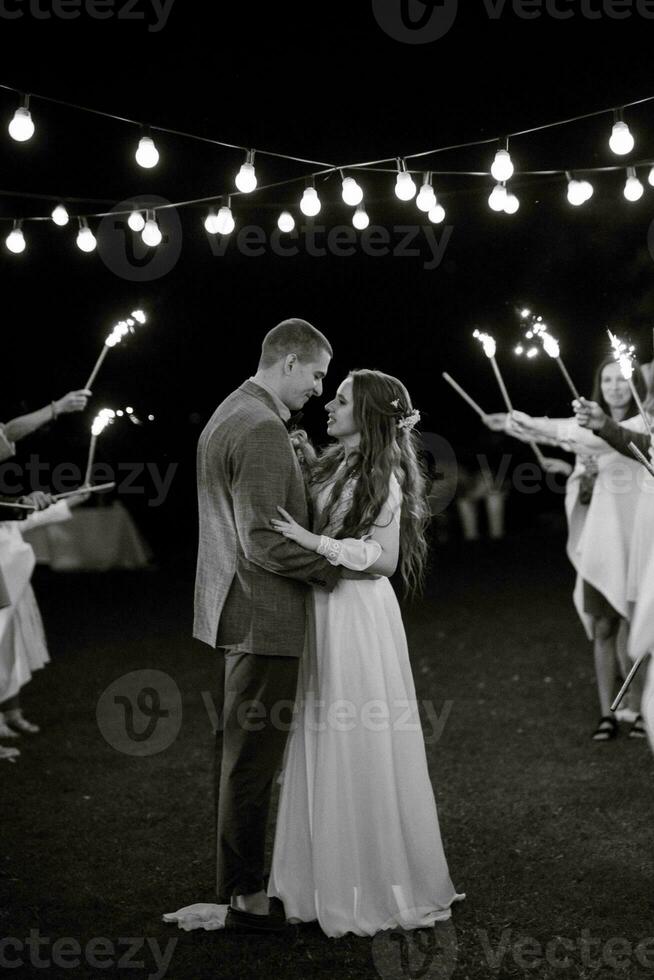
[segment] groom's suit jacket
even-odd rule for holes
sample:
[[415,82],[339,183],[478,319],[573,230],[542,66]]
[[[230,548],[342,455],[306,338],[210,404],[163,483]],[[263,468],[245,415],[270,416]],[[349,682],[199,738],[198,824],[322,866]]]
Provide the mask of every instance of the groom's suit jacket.
[[281,516],[276,507],[281,505],[303,526],[308,527],[308,507],[303,477],[285,426],[269,393],[249,379],[229,395],[218,407],[200,436],[197,458],[199,517],[199,544],[195,591],[194,636],[212,646],[236,646],[253,654],[300,657],[303,649],[305,632],[305,597],[310,585],[333,589],[342,571],[271,529],[270,520]]

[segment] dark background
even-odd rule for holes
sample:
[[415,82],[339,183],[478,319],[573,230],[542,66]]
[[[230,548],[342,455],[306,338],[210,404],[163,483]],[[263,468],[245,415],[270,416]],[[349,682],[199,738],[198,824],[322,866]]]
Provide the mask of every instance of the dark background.
[[[93,407],[133,405],[142,417],[153,412],[157,421],[141,428],[118,423],[104,438],[98,459],[181,463],[167,507],[148,510],[145,495],[123,498],[139,512],[151,535],[164,541],[173,525],[185,536],[194,519],[193,457],[199,432],[216,403],[255,369],[262,336],[287,315],[304,316],[329,335],[336,353],[324,390],[329,397],[350,367],[374,366],[403,378],[424,415],[424,428],[469,448],[480,432],[475,416],[443,383],[439,374],[448,369],[489,411],[502,409],[498,390],[471,331],[485,325],[497,335],[501,362],[516,406],[533,413],[569,414],[568,392],[552,363],[519,363],[510,352],[519,335],[515,307],[526,303],[548,317],[578,387],[588,392],[593,366],[605,352],[607,325],[632,337],[645,360],[651,359],[654,261],[647,247],[654,195],[641,168],[646,195],[635,205],[623,200],[624,172],[594,176],[595,196],[583,209],[568,206],[563,177],[514,178],[521,206],[517,216],[495,215],[486,204],[492,178],[437,176],[433,181],[453,230],[442,265],[429,272],[422,257],[243,256],[232,246],[223,257],[213,254],[202,225],[207,206],[180,209],[183,238],[180,259],[163,278],[141,283],[115,275],[97,252],[86,256],[75,245],[76,228],[27,223],[28,249],[18,257],[0,247],[3,305],[1,418],[32,409],[85,382],[109,328],[138,304],[151,316],[148,326],[111,353],[95,387]],[[489,19],[481,2],[465,3],[448,35],[428,45],[404,45],[383,34],[368,3],[211,4],[177,0],[164,30],[148,32],[151,9],[141,0],[146,21],[37,20],[25,6],[22,20],[0,19],[1,82],[20,89],[216,139],[342,164],[492,137],[653,95],[651,56],[654,21],[583,18],[576,2],[572,20],[520,19],[508,7],[499,20]],[[243,153],[154,132],[162,160],[154,172],[141,170],[132,157],[140,133],[136,127],[43,102],[34,95],[31,106],[38,133],[25,145],[0,134],[0,217],[49,214],[54,203],[20,197],[30,193],[90,200],[68,205],[71,215],[104,210],[125,199],[154,193],[173,201],[229,192]],[[514,139],[510,148],[518,169],[609,166],[621,161],[607,149],[613,116],[608,115]],[[88,439],[89,418],[68,418],[26,442],[23,450],[53,459],[82,459]],[[392,175],[362,176],[371,223],[390,227],[423,219],[413,203],[404,206],[394,198]],[[302,185],[232,201],[239,225],[258,224],[271,232],[282,204],[298,212]],[[626,112],[638,145],[628,162],[654,160],[654,103]],[[436,169],[488,170],[495,149],[495,144],[430,157]],[[327,226],[349,222],[337,177],[319,185],[324,208],[318,220]],[[312,167],[257,156],[259,184],[307,173]],[[315,401],[307,412],[307,426],[316,438],[323,436],[323,410]],[[17,103],[14,94],[0,91],[2,132]]]

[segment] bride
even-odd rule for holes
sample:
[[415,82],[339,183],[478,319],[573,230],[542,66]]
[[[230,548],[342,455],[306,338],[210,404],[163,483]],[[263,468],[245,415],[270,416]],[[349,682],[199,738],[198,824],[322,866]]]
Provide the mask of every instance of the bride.
[[[318,458],[303,432],[293,436],[304,466],[313,503],[315,533],[303,528],[283,509],[271,522],[277,532],[347,568],[370,574],[355,579],[343,578],[332,592],[313,590],[308,609],[308,639],[299,672],[294,720],[284,759],[268,895],[282,901],[289,922],[317,921],[325,934],[334,938],[350,932],[369,937],[383,929],[427,927],[451,917],[450,904],[463,897],[453,887],[444,855],[403,624],[397,600],[389,579],[398,565],[407,592],[422,586],[427,548],[423,531],[428,517],[423,480],[412,430],[419,418],[401,381],[375,370],[351,371],[328,406],[328,434],[337,441]],[[186,928],[219,928],[224,921],[217,906],[192,906],[164,918]]]

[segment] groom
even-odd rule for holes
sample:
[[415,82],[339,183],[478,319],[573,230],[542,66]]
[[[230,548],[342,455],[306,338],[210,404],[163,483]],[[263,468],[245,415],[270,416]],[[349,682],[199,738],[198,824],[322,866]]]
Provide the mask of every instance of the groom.
[[217,818],[217,895],[220,904],[231,904],[225,926],[266,931],[282,929],[286,924],[275,900],[271,909],[264,885],[265,836],[273,779],[281,765],[291,719],[280,717],[281,711],[291,714],[305,634],[305,598],[310,586],[334,589],[342,570],[277,534],[270,526],[280,504],[305,528],[309,522],[304,480],[285,426],[292,412],[301,409],[311,396],[320,396],[333,351],[326,337],[303,319],[286,319],[264,337],[257,373],[219,404],[199,439],[197,462],[199,513],[199,546],[196,577],[194,636],[219,650],[219,722],[216,737]]

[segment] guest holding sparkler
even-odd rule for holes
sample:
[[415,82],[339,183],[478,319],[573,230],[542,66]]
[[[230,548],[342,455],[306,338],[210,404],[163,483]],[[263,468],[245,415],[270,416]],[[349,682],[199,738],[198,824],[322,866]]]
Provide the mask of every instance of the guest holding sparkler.
[[[580,425],[575,418],[562,419],[534,418],[515,411],[506,421],[506,432],[526,440],[547,439],[577,454],[576,464],[566,486],[566,510],[569,530],[567,553],[578,574],[574,594],[576,607],[589,638],[593,640],[596,675],[601,716],[592,738],[597,741],[608,741],[618,734],[618,725],[611,707],[617,676],[628,673],[626,650],[626,620],[629,614],[627,583],[635,512],[640,492],[641,466],[632,458],[623,458],[604,441]],[[636,416],[638,409],[630,388],[614,358],[609,356],[598,366],[592,399],[617,423],[629,419],[626,425],[637,432],[642,422]],[[629,737],[639,738],[644,734],[636,706],[628,716],[634,721]],[[634,365],[633,382],[640,398],[644,397],[645,385],[640,370]],[[632,695],[638,705],[639,691],[635,689]]]
[[[0,611],[0,739],[18,739],[22,733],[35,734],[40,729],[23,716],[20,701],[20,692],[35,670],[44,666],[49,659],[41,617],[30,582],[35,560],[31,546],[22,540],[20,529],[43,522],[43,515],[35,513],[49,507],[49,520],[64,520],[70,518],[69,505],[62,501],[50,508],[51,496],[40,492],[36,492],[23,500],[34,505],[34,515],[19,522],[14,519],[0,521],[0,574],[4,568],[11,584],[8,590],[2,580],[3,590],[8,593]],[[15,451],[15,442],[30,434],[59,415],[84,410],[91,392],[84,390],[70,392],[57,401],[35,412],[14,419],[2,426],[0,432],[0,460],[10,457]],[[19,752],[6,748],[0,756],[12,760]]]

